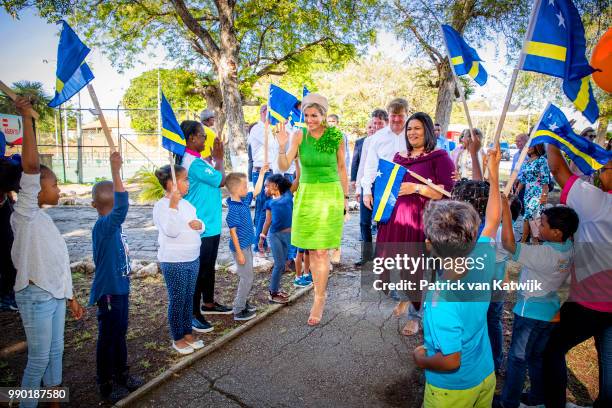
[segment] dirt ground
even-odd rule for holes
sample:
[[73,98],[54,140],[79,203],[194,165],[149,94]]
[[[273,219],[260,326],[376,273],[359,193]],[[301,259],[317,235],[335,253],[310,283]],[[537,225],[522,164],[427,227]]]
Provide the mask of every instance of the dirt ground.
[[[131,284],[129,326],[127,338],[128,342],[128,361],[130,372],[141,377],[149,381],[182,358],[171,349],[171,341],[167,321],[167,294],[163,276],[159,274],[139,279],[132,279]],[[64,385],[70,389],[70,403],[66,406],[77,407],[89,407],[101,405],[97,394],[95,369],[97,329],[96,306],[88,307],[85,317],[80,321],[76,321],[67,315],[65,334],[65,343],[63,377]],[[27,360],[27,350],[22,346],[19,351],[0,357],[0,387],[18,386]],[[0,338],[0,351],[8,346],[25,342],[25,335],[18,312],[0,312],[0,325],[4,333]],[[224,304],[231,305],[238,281],[237,276],[226,270],[218,270],[216,277],[216,300]],[[197,336],[208,344],[241,324],[233,320],[233,315],[216,315],[206,319],[216,328],[213,332]],[[262,311],[270,306],[267,299],[267,286],[269,282],[269,273],[257,273],[251,295],[250,303]],[[79,299],[88,299],[92,277],[77,273],[72,275],[76,293]],[[292,284],[293,274],[285,273],[282,278],[282,286],[284,291],[291,293],[295,290]]]

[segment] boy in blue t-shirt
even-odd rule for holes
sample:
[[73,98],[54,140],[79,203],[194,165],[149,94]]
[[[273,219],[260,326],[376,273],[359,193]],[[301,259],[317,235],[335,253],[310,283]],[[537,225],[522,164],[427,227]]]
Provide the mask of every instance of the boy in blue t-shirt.
[[236,263],[236,272],[239,277],[239,282],[235,299],[233,305],[234,320],[239,321],[250,320],[256,316],[256,309],[248,304],[247,300],[251,289],[254,277],[253,268],[253,258],[251,246],[254,239],[254,224],[251,216],[250,205],[254,198],[261,192],[265,173],[269,168],[267,164],[262,167],[253,192],[248,192],[247,175],[242,173],[231,173],[226,176],[225,184],[231,196],[227,199],[228,212],[226,220],[230,233],[229,246]]
[[122,225],[126,218],[129,206],[128,194],[125,190],[120,175],[122,159],[118,152],[113,152],[110,157],[112,177],[113,181],[104,181],[96,183],[92,190],[92,206],[98,211],[99,217],[92,230],[93,258],[96,267],[90,297],[90,305],[98,304],[98,337],[96,354],[97,368],[97,380],[101,397],[112,402],[118,401],[143,384],[143,380],[128,375],[126,337],[127,331],[130,282],[129,281],[130,265],[128,249],[122,231]]
[[[494,367],[486,323],[489,300],[466,299],[463,291],[443,290],[428,291],[425,299],[423,323],[425,344],[414,349],[414,359],[417,366],[425,369],[426,383],[423,407],[491,407],[495,388]],[[479,237],[480,216],[471,204],[458,201],[443,200],[430,202],[423,215],[427,244],[438,258],[453,258],[455,267],[443,270],[440,276],[442,282],[457,284],[468,282],[487,282],[493,279],[495,272],[495,249],[493,245],[501,217],[499,183],[499,165],[501,155],[498,147],[489,152],[490,191],[486,209],[485,224]],[[469,258],[474,259],[474,268],[459,269],[458,265],[466,265]],[[490,296],[490,291],[479,295],[484,299]]]
[[502,241],[504,248],[513,256],[513,260],[523,266],[519,279],[521,283],[535,282],[541,286],[532,290],[518,290],[517,301],[513,310],[514,316],[512,338],[508,354],[508,360],[504,385],[498,406],[506,408],[519,407],[527,370],[529,370],[530,387],[526,403],[531,406],[544,404],[543,354],[551,333],[559,321],[560,299],[556,291],[568,279],[573,261],[574,248],[571,238],[578,228],[580,218],[571,207],[557,206],[543,210],[541,218],[540,238],[544,241],[543,245],[531,245],[516,243],[510,218],[510,207],[504,198],[502,232]]

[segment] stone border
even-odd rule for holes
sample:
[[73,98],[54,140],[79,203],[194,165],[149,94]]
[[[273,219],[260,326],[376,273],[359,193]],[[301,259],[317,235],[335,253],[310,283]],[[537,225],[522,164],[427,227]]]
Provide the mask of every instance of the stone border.
[[285,304],[273,304],[267,310],[241,325],[230,332],[222,336],[214,341],[209,345],[185,357],[162,373],[145,384],[114,405],[116,407],[125,407],[139,400],[147,394],[154,390],[170,379],[184,369],[189,367],[199,360],[225,345],[263,320],[270,315],[273,314],[282,308],[294,302],[310,291],[313,287],[313,284],[310,287],[298,290],[289,299],[289,303]]

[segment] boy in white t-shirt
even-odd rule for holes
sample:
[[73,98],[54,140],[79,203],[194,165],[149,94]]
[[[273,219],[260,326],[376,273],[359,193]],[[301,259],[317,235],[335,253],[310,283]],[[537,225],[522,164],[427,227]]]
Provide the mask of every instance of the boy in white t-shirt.
[[516,243],[513,232],[510,207],[506,199],[502,199],[502,241],[504,249],[513,255],[513,260],[523,266],[519,280],[521,284],[526,284],[525,289],[518,291],[516,304],[514,308],[514,317],[512,339],[508,355],[506,374],[499,407],[512,408],[519,406],[527,369],[529,370],[530,386],[527,405],[538,405],[544,403],[544,393],[542,363],[543,355],[549,336],[559,320],[560,300],[556,290],[568,279],[574,256],[574,250],[572,238],[578,227],[578,216],[573,209],[563,206],[558,206],[546,209],[542,212],[540,238],[545,241],[543,245],[531,245]]

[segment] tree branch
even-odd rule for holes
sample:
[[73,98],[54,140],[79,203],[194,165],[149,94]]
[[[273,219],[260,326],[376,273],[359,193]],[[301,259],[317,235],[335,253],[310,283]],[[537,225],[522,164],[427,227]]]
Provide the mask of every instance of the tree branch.
[[209,58],[218,59],[220,52],[219,48],[210,34],[205,28],[201,26],[197,20],[193,16],[188,9],[184,1],[182,0],[171,0],[180,18],[187,28],[199,38],[203,43],[206,53]]
[[323,37],[319,39],[306,44],[303,46],[288,53],[282,57],[278,58],[271,59],[272,62],[254,74],[256,77],[260,77],[271,74],[273,72],[280,72],[274,70],[279,64],[288,60],[316,46],[332,40],[330,37]]

